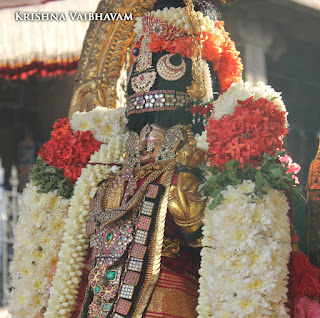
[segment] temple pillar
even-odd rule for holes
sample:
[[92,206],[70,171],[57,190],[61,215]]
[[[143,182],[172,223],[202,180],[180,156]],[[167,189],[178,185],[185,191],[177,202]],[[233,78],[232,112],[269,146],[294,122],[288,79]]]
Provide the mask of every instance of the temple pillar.
[[285,51],[285,45],[283,40],[275,25],[266,22],[263,18],[251,13],[239,12],[226,12],[226,27],[228,31],[230,31],[232,38],[236,43],[236,47],[240,50],[244,66],[244,80],[254,82],[262,81],[266,84],[268,82],[267,69],[267,53],[271,56],[273,60],[277,60]]

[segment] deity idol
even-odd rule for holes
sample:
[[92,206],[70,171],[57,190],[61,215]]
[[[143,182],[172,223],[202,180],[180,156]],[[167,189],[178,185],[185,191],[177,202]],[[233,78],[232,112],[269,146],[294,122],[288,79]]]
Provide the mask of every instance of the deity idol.
[[[299,250],[293,223],[293,193],[298,197],[296,184],[283,148],[283,138],[287,131],[286,111],[280,95],[262,83],[255,85],[241,80],[242,65],[235,47],[211,6],[203,1],[161,1],[155,3],[153,10],[136,19],[127,89],[128,97],[124,108],[106,110],[99,107],[89,111],[75,113],[70,120],[62,120],[55,124],[51,140],[42,149],[25,196],[25,203],[30,205],[30,197],[36,197],[34,206],[21,216],[17,228],[16,256],[12,266],[14,289],[11,296],[11,311],[14,317],[81,317],[85,318],[164,317],[300,317],[301,312],[317,311],[320,288],[318,273]],[[84,70],[80,62],[79,73],[84,79],[74,97],[84,96],[81,106],[105,97],[104,89],[113,79],[104,75],[88,81],[84,74],[94,74],[91,68]],[[29,258],[23,254],[25,237],[19,233],[39,233]],[[60,215],[63,206],[69,214],[61,231],[61,220],[53,219],[49,226],[41,216],[45,210],[46,219],[59,209]],[[87,62],[93,68],[102,51],[95,47],[91,50],[84,46],[83,56],[96,55]],[[48,232],[56,239],[57,253],[47,241]],[[123,139],[125,135],[123,162],[119,159],[122,151]],[[87,37],[91,41],[94,33],[90,28]],[[111,62],[110,70],[103,67],[98,69],[113,73]],[[19,273],[21,262],[25,267]],[[100,36],[96,43],[104,42]],[[37,304],[31,310],[30,303]],[[25,288],[29,281],[30,291]]]
[[[153,52],[148,48],[152,37],[156,36],[162,39],[179,40],[185,30],[174,27],[157,16],[157,6],[162,5],[160,1],[150,14],[145,14],[140,22],[142,29],[138,30],[132,52],[134,63],[129,74],[126,114],[128,118],[127,126],[131,132],[126,144],[124,168],[119,174],[106,179],[100,186],[92,203],[88,226],[88,233],[93,249],[93,262],[94,266],[89,275],[89,286],[82,313],[83,317],[141,317],[174,315],[178,317],[196,317],[199,258],[204,201],[197,189],[201,181],[201,174],[198,166],[206,163],[206,152],[196,147],[192,129],[191,100],[187,92],[187,87],[192,85],[192,62],[190,58],[167,52]],[[219,82],[210,63],[206,67],[210,88],[218,94]],[[192,128],[203,129],[203,119]],[[186,10],[178,7],[175,11],[179,14]],[[210,81],[212,73],[214,81]]]
[[[95,198],[91,203],[91,208],[87,230],[93,250],[93,267],[90,272],[87,293],[82,310],[82,317],[144,317],[173,315],[177,317],[196,317],[199,258],[204,201],[197,189],[201,182],[201,175],[198,166],[206,163],[205,151],[197,148],[192,129],[191,99],[186,88],[192,85],[192,60],[184,55],[167,52],[153,52],[150,48],[152,37],[161,40],[179,40],[187,30],[171,25],[163,18],[158,17],[158,6],[164,6],[159,2],[150,14],[145,14],[136,27],[136,35],[132,52],[134,62],[129,74],[126,114],[128,118],[127,126],[131,132],[126,144],[124,167],[120,173],[109,177],[100,185]],[[204,68],[213,100],[213,90],[217,95],[219,91],[219,81],[213,70],[212,62],[205,63]],[[185,8],[175,8],[175,14],[187,13]],[[203,128],[203,120],[195,126]]]
[[96,196],[91,203],[91,208],[87,230],[93,250],[93,267],[89,275],[89,286],[84,304],[82,317],[129,317],[173,314],[182,317],[194,317],[196,313],[195,309],[197,302],[197,272],[199,264],[199,252],[204,202],[197,190],[200,183],[197,166],[204,163],[206,159],[205,152],[195,147],[195,141],[189,127],[178,124],[170,128],[165,128],[153,123],[148,123],[141,129],[140,136],[135,132],[131,133],[126,146],[126,159],[123,170],[116,175],[112,175],[100,184]]

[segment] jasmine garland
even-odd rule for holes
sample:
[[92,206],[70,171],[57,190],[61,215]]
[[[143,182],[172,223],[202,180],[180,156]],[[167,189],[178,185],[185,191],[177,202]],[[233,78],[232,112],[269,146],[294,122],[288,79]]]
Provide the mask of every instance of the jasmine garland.
[[[14,246],[16,253],[10,268],[12,275],[12,283],[13,289],[10,296],[10,312],[14,318],[27,317],[33,317],[43,311],[46,317],[70,317],[71,313],[75,308],[75,302],[86,254],[87,240],[84,229],[89,201],[95,195],[97,183],[104,179],[108,173],[116,173],[120,168],[122,160],[123,145],[127,136],[125,126],[126,120],[122,109],[110,110],[100,108],[90,112],[76,114],[82,121],[72,118],[71,122],[76,126],[79,122],[84,123],[91,121],[91,128],[100,139],[108,143],[101,145],[99,150],[92,154],[88,160],[91,164],[84,168],[74,187],[74,193],[71,200],[64,199],[56,194],[59,189],[55,186],[42,193],[43,189],[30,183],[24,192],[19,220],[15,233],[16,242]],[[60,170],[46,164],[37,166],[37,174],[46,175],[48,169],[50,173],[50,179],[59,177]],[[77,128],[73,129],[75,135],[79,133]],[[108,128],[103,126],[108,122]]]
[[282,100],[281,93],[275,91],[271,86],[267,85],[262,82],[258,82],[255,86],[253,83],[241,81],[237,83],[233,83],[229,89],[223,94],[219,98],[214,104],[214,119],[219,119],[226,115],[232,115],[236,107],[239,106],[238,100],[244,101],[253,95],[253,100],[256,101],[261,98],[263,98],[274,103],[279,111],[286,111],[285,105]]
[[39,193],[39,188],[32,183],[29,183],[23,194],[19,220],[14,232],[15,236],[15,255],[10,267],[10,271],[12,274],[12,291],[9,300],[9,309],[12,317],[33,317],[39,313],[41,309],[46,307],[49,296],[50,285],[55,272],[56,265],[58,260],[58,253],[62,242],[63,228],[63,221],[66,217],[69,204],[69,200],[63,198],[57,195],[56,191],[48,193]]
[[[59,260],[50,291],[50,297],[47,310],[44,316],[49,318],[70,317],[76,306],[76,302],[80,280],[85,264],[85,258],[87,254],[88,242],[88,238],[86,235],[85,226],[87,222],[89,203],[93,197],[97,189],[97,184],[105,178],[108,174],[118,172],[121,167],[102,164],[89,165],[83,169],[81,174],[76,183],[73,196],[70,203],[70,207],[68,213],[69,218],[65,222],[65,230],[63,238],[63,242],[59,254]],[[113,158],[115,164],[120,164],[121,160],[121,156],[114,155],[112,152],[122,153],[122,146],[119,141],[115,147],[105,145],[97,152],[92,155],[93,159],[89,161],[96,161],[97,158],[102,158],[106,157]]]
[[197,308],[200,317],[289,317],[286,310],[288,274],[287,266],[291,250],[290,237],[290,225],[288,214],[289,206],[285,195],[281,191],[273,189],[266,189],[266,194],[260,198],[255,195],[255,183],[250,180],[235,186],[228,186],[226,190],[222,191],[223,201],[211,211],[206,207],[203,232],[204,234],[200,275],[199,304]]
[[99,106],[89,112],[76,112],[72,117],[70,121],[71,126],[74,131],[90,131],[91,133],[97,141],[107,144],[111,139],[109,138],[118,136],[127,132],[126,126],[127,120],[125,116],[125,108],[121,107],[116,109],[108,109],[104,107]]

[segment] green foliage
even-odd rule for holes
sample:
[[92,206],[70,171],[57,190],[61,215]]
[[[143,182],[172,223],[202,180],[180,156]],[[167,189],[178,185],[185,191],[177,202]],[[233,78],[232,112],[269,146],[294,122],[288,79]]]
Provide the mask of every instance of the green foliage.
[[63,176],[63,172],[59,169],[55,167],[47,165],[44,160],[39,156],[30,173],[29,177],[33,184],[39,187],[39,193],[47,193],[51,191],[57,190],[57,194],[67,199],[71,198],[73,194],[73,185]]
[[280,190],[292,190],[297,196],[300,192],[300,187],[296,185],[294,180],[292,177],[293,173],[286,174],[288,168],[283,166],[278,159],[279,156],[284,156],[286,151],[279,151],[273,156],[266,154],[263,155],[264,160],[260,167],[247,166],[246,168],[240,168],[240,163],[234,159],[230,160],[223,168],[221,172],[215,164],[213,167],[203,166],[199,167],[205,172],[206,178],[205,183],[201,184],[198,189],[202,195],[212,198],[209,209],[213,209],[220,204],[223,198],[221,191],[225,190],[228,185],[235,186],[242,183],[245,180],[250,180],[254,181],[256,186],[254,195],[261,197],[266,193],[265,188],[272,188]]

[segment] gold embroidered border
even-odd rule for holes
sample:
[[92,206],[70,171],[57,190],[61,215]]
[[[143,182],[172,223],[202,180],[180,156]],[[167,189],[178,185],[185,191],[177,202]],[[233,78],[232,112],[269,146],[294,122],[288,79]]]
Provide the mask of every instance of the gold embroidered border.
[[165,270],[161,270],[159,278],[155,286],[146,310],[144,313],[145,317],[158,317],[164,318],[170,316],[188,318],[192,318],[197,317],[196,308],[198,301],[198,290],[199,286],[197,281],[182,274],[178,274]]

